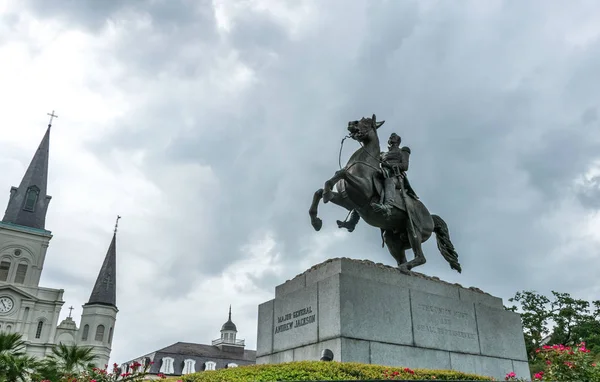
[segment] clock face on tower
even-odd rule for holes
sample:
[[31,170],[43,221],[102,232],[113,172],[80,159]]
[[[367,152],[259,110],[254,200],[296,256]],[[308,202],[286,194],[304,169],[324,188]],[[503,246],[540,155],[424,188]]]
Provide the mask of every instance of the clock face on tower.
[[13,308],[14,307],[14,303],[12,299],[10,297],[6,296],[2,296],[1,298],[0,296],[0,313],[6,313],[10,312]]

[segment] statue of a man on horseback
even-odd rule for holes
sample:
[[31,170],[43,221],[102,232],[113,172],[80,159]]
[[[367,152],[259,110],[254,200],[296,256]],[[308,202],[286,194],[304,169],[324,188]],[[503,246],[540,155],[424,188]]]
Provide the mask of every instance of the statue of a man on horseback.
[[390,215],[396,195],[396,189],[400,188],[401,192],[405,191],[407,195],[415,199],[419,199],[411,186],[406,175],[408,168],[411,151],[407,146],[400,148],[401,137],[393,132],[388,140],[388,151],[381,154],[381,167],[384,179],[383,203],[372,203],[373,208],[377,211],[383,211],[386,215]]
[[[400,148],[401,138],[393,132],[388,142],[388,151],[382,154],[377,131],[384,121],[377,122],[374,114],[371,118],[366,118],[348,123],[349,137],[359,142],[361,146],[351,157],[344,168],[336,172],[334,176],[325,182],[325,186],[315,192],[309,212],[311,223],[317,231],[321,229],[323,223],[318,216],[318,205],[321,200],[325,203],[331,202],[350,211],[350,221],[342,222],[338,221],[338,226],[352,231],[361,218],[370,225],[381,229],[384,241],[390,253],[396,260],[400,270],[407,272],[413,268],[426,262],[421,246],[435,231],[439,250],[453,270],[461,271],[458,256],[451,242],[446,224],[439,216],[431,214],[415,194],[406,177],[410,152],[408,147]],[[406,249],[412,249],[415,258],[407,262],[405,253]],[[402,198],[402,203],[396,203],[397,188]]]

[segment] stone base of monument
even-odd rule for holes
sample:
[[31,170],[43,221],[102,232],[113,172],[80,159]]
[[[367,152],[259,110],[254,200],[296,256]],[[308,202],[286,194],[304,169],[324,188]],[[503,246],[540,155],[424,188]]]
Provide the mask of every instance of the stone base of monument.
[[451,369],[503,379],[506,373],[513,371],[519,376],[530,378],[520,316],[504,309],[502,300],[474,288],[466,288],[417,273],[406,275],[394,268],[371,262],[338,258],[329,260],[276,287],[275,299],[259,305],[258,321],[257,364],[278,363],[305,360],[318,360],[324,348],[332,350],[336,361],[434,369]]

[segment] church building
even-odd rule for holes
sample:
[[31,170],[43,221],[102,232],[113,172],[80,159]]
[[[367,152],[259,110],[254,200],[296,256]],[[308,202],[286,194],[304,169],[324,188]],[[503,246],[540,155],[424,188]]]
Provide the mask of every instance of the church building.
[[92,347],[97,358],[96,365],[102,367],[109,362],[117,312],[116,299],[116,227],[107,252],[88,302],[84,304],[79,329],[70,315],[57,326],[62,305],[64,289],[54,289],[42,287],[39,283],[52,234],[46,227],[46,216],[51,199],[47,189],[48,178],[51,119],[46,132],[18,187],[11,187],[7,208],[0,224],[0,331],[21,333],[26,345],[26,354],[41,358],[50,353],[53,346],[59,343]]
[[220,338],[213,340],[211,344],[205,344],[178,342],[120,365],[122,372],[132,372],[131,366],[136,363],[148,368],[148,378],[156,379],[163,375],[167,377],[180,376],[192,373],[256,364],[256,350],[245,350],[245,340],[237,339],[237,328],[231,319],[231,307],[229,307],[229,319],[222,325]]

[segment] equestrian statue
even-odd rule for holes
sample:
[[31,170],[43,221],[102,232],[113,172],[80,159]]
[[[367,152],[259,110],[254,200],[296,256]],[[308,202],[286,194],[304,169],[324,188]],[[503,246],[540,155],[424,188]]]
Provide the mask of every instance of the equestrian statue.
[[[417,196],[409,182],[406,173],[411,152],[408,147],[400,147],[401,139],[396,133],[392,133],[388,141],[388,152],[380,152],[380,143],[377,130],[385,121],[378,122],[374,113],[372,118],[366,118],[348,123],[349,137],[358,142],[361,147],[352,154],[345,167],[335,173],[333,177],[325,182],[324,188],[315,191],[309,213],[312,225],[317,232],[322,228],[322,221],[318,216],[318,206],[321,199],[326,203],[331,202],[348,210],[350,216],[344,221],[337,221],[338,227],[352,232],[361,218],[369,225],[380,228],[383,241],[402,272],[407,273],[417,266],[425,264],[426,260],[421,245],[435,232],[439,250],[452,269],[461,272],[458,256],[451,241],[446,223],[439,216],[431,214]],[[411,248],[415,257],[408,262],[404,252]]]

